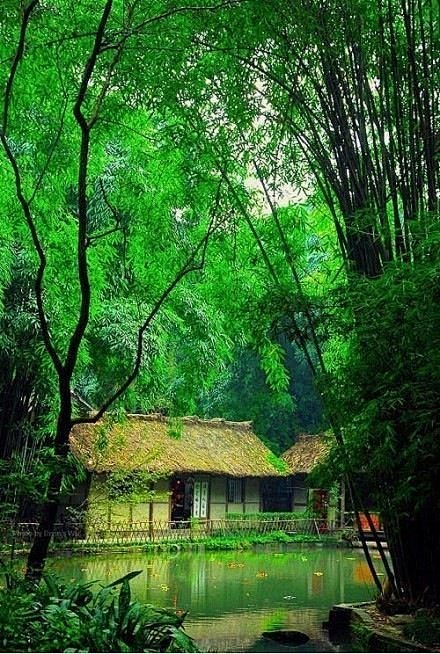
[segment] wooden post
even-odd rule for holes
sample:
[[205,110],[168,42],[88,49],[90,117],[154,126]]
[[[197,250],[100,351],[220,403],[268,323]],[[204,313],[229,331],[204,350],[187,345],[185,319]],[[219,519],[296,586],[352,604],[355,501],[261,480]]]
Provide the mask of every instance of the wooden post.
[[340,483],[340,509],[339,524],[340,528],[344,528],[345,522],[345,512],[346,508],[345,499],[346,492],[345,485],[345,481],[343,478]]
[[152,499],[150,499],[149,508],[149,536],[150,540],[154,540],[154,535],[153,514],[153,503]]

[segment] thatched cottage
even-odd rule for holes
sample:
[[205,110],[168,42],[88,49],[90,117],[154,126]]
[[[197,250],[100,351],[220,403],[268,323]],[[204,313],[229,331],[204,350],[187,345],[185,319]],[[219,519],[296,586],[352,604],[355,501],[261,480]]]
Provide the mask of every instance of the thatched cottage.
[[148,521],[172,522],[175,527],[193,518],[208,519],[223,518],[228,512],[241,513],[255,512],[261,509],[261,496],[262,480],[269,477],[280,477],[280,462],[253,432],[250,422],[231,422],[219,419],[203,420],[196,417],[187,417],[175,421],[156,415],[129,415],[122,423],[87,425],[79,425],[73,429],[70,440],[71,450],[87,469],[87,481],[73,499],[76,505],[87,503],[89,519],[104,520],[108,524]]
[[292,496],[292,511],[303,511],[312,504],[317,504],[325,502],[328,491],[321,489],[310,489],[307,481],[307,477],[318,463],[324,459],[329,450],[328,442],[326,444],[323,434],[300,434],[297,438],[295,444],[284,453],[281,458],[285,461],[289,468],[290,472],[293,476],[291,480]]
[[281,457],[288,467],[291,475],[289,482],[291,493],[291,511],[304,511],[311,508],[317,517],[334,524],[337,519],[338,511],[344,511],[344,499],[339,497],[340,493],[339,489],[335,489],[313,488],[308,482],[308,477],[317,464],[325,459],[330,449],[329,443],[324,434],[300,434],[295,444],[284,453]]

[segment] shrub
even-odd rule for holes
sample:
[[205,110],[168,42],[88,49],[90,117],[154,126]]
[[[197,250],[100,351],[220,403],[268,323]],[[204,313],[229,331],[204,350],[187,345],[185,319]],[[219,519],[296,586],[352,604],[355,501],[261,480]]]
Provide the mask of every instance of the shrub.
[[226,514],[226,519],[246,521],[275,521],[292,520],[309,519],[313,517],[313,515],[310,511],[298,512],[291,512],[268,512],[238,513],[233,513],[231,512]]
[[31,588],[23,581],[9,575],[6,580],[6,587],[0,590],[0,647],[2,652],[64,652],[88,651],[101,652],[199,652],[192,639],[183,630],[182,625],[185,615],[143,604],[131,599],[130,580],[141,572],[136,570],[96,591],[91,589],[95,582],[65,584],[52,575],[46,574],[38,586]]
[[440,617],[431,614],[428,612],[416,616],[413,622],[404,625],[403,631],[405,636],[410,639],[416,641],[425,645],[430,646],[440,643]]

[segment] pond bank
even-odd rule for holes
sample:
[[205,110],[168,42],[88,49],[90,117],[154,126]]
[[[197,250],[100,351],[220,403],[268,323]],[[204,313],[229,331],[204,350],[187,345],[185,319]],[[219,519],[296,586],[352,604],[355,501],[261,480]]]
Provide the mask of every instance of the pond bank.
[[340,637],[345,638],[348,634],[353,641],[360,645],[363,651],[378,652],[436,652],[440,651],[438,647],[430,648],[413,640],[409,640],[405,636],[404,627],[415,620],[413,616],[405,615],[388,616],[379,612],[374,601],[351,604],[344,603],[335,605],[330,611],[328,625],[329,634],[332,641],[337,641]]
[[300,544],[339,546],[345,546],[342,542],[338,541],[337,537],[328,535],[320,536],[297,534],[291,535],[281,531],[268,534],[217,536],[193,539],[183,539],[177,542],[164,540],[160,542],[136,544],[121,544],[116,541],[83,545],[79,544],[70,544],[66,547],[61,544],[52,548],[51,553],[56,554],[74,553],[93,554],[117,552],[138,552],[155,553],[170,552],[174,553],[187,551],[192,552],[239,551],[251,549],[259,545],[288,544],[293,543]]
[[[140,552],[156,554],[167,552],[175,553],[180,552],[194,552],[239,551],[252,549],[257,546],[284,544],[312,545],[338,547],[346,548],[346,543],[335,534],[314,535],[306,534],[287,534],[282,531],[275,531],[267,534],[253,534],[203,537],[182,539],[178,541],[165,539],[157,542],[121,542],[116,539],[103,540],[94,542],[52,542],[49,552],[51,556],[80,555],[97,555],[117,553],[136,553]],[[15,547],[14,552],[21,555],[26,555],[28,550],[22,547]]]

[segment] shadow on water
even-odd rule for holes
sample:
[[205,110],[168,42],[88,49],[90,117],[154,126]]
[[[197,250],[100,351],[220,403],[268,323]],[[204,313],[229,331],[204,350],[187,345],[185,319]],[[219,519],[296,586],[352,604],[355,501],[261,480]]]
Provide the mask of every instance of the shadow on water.
[[[50,568],[65,578],[83,581],[98,579],[106,583],[119,577],[134,569],[142,569],[143,573],[132,581],[132,595],[141,601],[164,607],[189,611],[185,623],[187,631],[205,652],[318,652],[335,651],[321,623],[327,619],[329,609],[334,603],[366,601],[374,598],[374,587],[361,552],[340,548],[325,548],[296,545],[262,548],[252,551],[214,552],[188,552],[161,554],[141,553],[111,554],[53,559]],[[305,633],[310,640],[301,644],[278,642],[263,637],[262,633],[275,630],[293,630]],[[344,651],[343,646],[338,646],[337,651]]]
[[274,630],[263,632],[262,636],[265,638],[281,644],[287,646],[297,646],[304,645],[310,640],[308,636],[300,631],[292,630],[287,630],[282,629],[278,630]]

